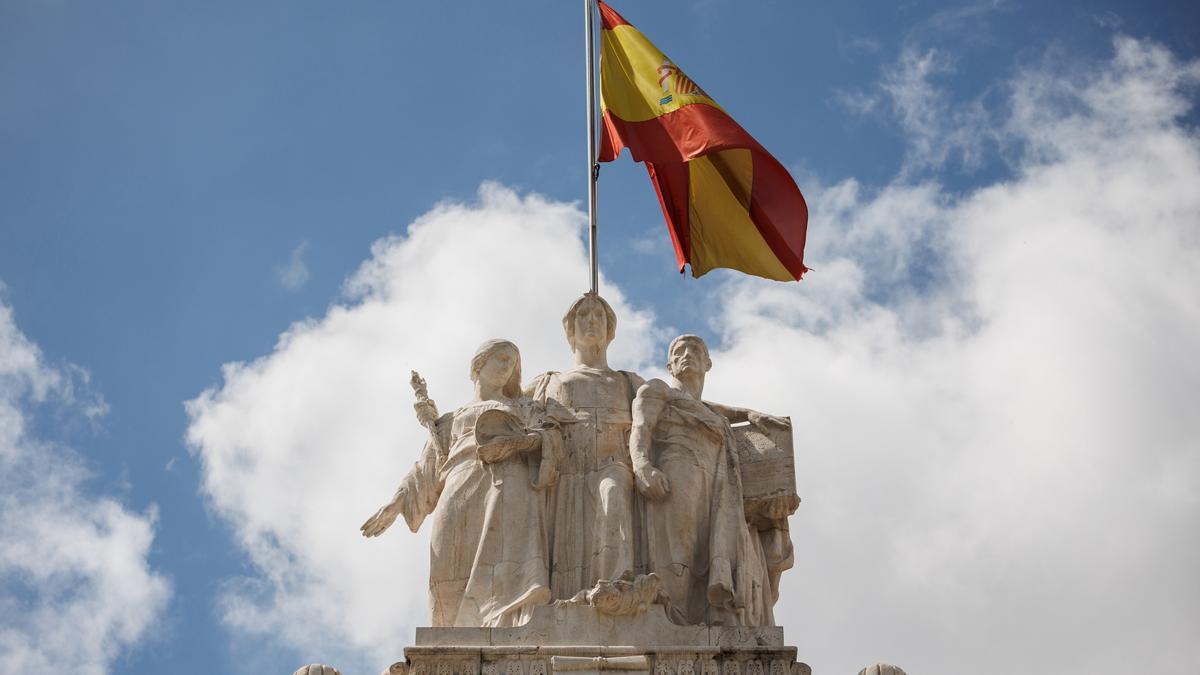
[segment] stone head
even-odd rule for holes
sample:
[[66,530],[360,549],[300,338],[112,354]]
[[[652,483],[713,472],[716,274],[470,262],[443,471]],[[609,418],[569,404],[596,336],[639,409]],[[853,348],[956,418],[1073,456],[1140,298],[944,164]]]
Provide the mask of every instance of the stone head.
[[668,355],[667,368],[672,376],[679,377],[689,371],[703,376],[711,369],[712,363],[708,349],[703,339],[698,336],[689,334],[677,337],[668,345]]
[[583,295],[572,304],[563,318],[563,324],[567,340],[573,352],[580,346],[600,346],[606,348],[615,337],[617,319],[615,313],[609,304],[600,295],[590,292]]
[[495,339],[483,343],[477,350],[471,359],[470,372],[471,382],[477,382],[484,379],[493,383],[501,384],[502,393],[509,398],[518,398],[521,394],[521,367],[519,351],[515,344],[507,340]]

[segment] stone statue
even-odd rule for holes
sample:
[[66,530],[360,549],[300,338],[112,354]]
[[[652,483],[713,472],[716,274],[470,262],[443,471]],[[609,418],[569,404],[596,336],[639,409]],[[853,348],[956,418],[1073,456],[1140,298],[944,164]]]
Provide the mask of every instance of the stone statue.
[[628,441],[632,418],[631,403],[643,380],[634,373],[610,369],[606,351],[615,336],[617,319],[611,307],[599,294],[587,293],[572,304],[564,317],[563,325],[576,365],[566,372],[550,372],[536,378],[527,392],[538,402],[555,401],[574,412],[574,422],[563,426],[564,450],[558,483],[549,492],[551,583],[554,598],[564,600],[592,587],[600,580],[616,580],[635,570],[634,483]]
[[519,351],[511,342],[493,339],[480,346],[470,363],[475,399],[440,418],[418,374],[413,373],[417,418],[430,434],[418,460],[387,504],[361,526],[364,537],[380,536],[401,514],[413,532],[432,516],[430,602],[432,627],[512,627],[524,625],[538,605],[583,609],[604,616],[644,616],[657,605],[656,616],[679,625],[772,626],[780,573],[792,565],[793,555],[786,517],[797,507],[789,420],[702,400],[704,381],[712,363],[705,342],[694,334],[677,337],[668,348],[669,383],[610,368],[606,350],[616,335],[616,315],[604,298],[589,292],[573,302],[562,324],[576,364],[569,371],[543,373],[522,393]]
[[877,663],[860,671],[858,675],[907,675],[900,667],[889,664]]
[[745,518],[735,437],[725,417],[701,400],[705,377],[712,364],[706,344],[696,335],[683,335],[670,342],[667,366],[672,383],[652,379],[640,388],[633,404],[633,422],[630,447],[638,489],[646,497],[645,514],[647,569],[657,575],[672,606],[682,614],[684,624],[772,625],[770,590],[766,562]]
[[293,673],[293,675],[341,675],[341,672],[330,666],[318,664],[312,664],[300,668]]
[[[429,440],[391,499],[360,527],[365,538],[379,536],[402,515],[413,532],[431,517],[430,627],[416,628],[415,643],[383,675],[594,675],[601,672],[778,675],[812,675],[773,620],[781,573],[795,561],[787,520],[797,506],[791,420],[703,400],[704,384],[713,361],[702,338],[682,335],[667,347],[668,382],[610,368],[606,352],[616,333],[617,318],[610,305],[593,291],[574,301],[563,318],[563,327],[574,358],[573,368],[541,374],[522,391],[520,353],[510,341],[492,340],[481,345],[469,363],[474,399],[453,412],[440,416],[419,375],[412,373],[418,421],[429,431]],[[338,675],[328,666],[311,665],[295,675]],[[904,675],[901,670],[879,664],[862,675]]]
[[[432,434],[414,467],[403,479],[392,500],[360,527],[365,537],[379,536],[402,514],[414,533],[431,513],[433,517],[430,574],[431,626],[484,627],[520,625],[535,606],[550,601],[549,549],[544,490],[553,481],[555,460],[562,445],[554,413],[520,394],[520,356],[516,345],[503,339],[485,342],[471,359],[470,376],[476,390],[473,401],[429,424]],[[415,407],[424,424],[437,416],[432,402],[422,398]],[[490,429],[487,441],[479,442],[484,425]]]

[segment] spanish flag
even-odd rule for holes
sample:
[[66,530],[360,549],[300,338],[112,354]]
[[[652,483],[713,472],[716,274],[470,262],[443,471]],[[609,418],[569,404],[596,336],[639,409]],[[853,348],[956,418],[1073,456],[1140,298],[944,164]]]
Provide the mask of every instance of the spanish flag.
[[807,222],[807,204],[789,172],[697,85],[645,37],[604,2],[599,2],[602,25],[601,89],[603,116],[599,161],[612,161],[628,146],[634,160],[645,163],[667,221],[681,271],[689,263],[696,278],[719,266],[763,277],[782,281],[799,280],[806,270],[803,259]]

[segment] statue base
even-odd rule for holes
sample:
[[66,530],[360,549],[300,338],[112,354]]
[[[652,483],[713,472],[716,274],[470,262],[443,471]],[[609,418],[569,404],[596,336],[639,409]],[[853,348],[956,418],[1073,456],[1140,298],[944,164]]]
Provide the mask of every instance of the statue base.
[[384,675],[552,675],[559,672],[574,675],[597,675],[602,671],[621,671],[626,675],[812,675],[809,666],[796,660],[797,648],[783,645],[783,628],[772,627],[679,626],[671,623],[660,605],[652,605],[648,612],[635,616],[608,616],[589,606],[559,604],[537,608],[527,625],[509,628],[417,628],[415,645],[404,649],[405,660],[392,665]]

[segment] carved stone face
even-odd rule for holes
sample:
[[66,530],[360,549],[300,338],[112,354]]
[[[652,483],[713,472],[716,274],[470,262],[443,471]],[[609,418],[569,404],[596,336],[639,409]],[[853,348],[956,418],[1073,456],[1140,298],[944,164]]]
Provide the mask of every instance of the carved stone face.
[[577,348],[589,346],[608,346],[608,334],[607,315],[603,306],[597,301],[592,300],[584,303],[579,309],[574,318],[574,341]]
[[493,387],[502,387],[511,377],[517,365],[517,355],[509,349],[501,349],[490,355],[478,372],[478,377],[481,384]]
[[703,376],[711,367],[711,363],[705,347],[698,339],[687,339],[674,342],[668,355],[668,371],[675,377],[690,373]]

